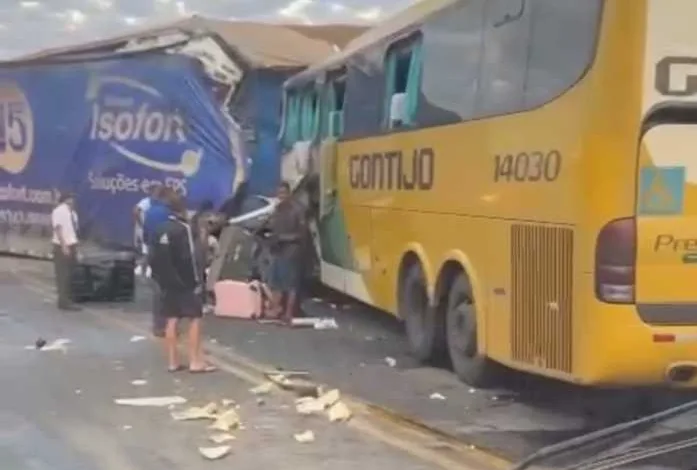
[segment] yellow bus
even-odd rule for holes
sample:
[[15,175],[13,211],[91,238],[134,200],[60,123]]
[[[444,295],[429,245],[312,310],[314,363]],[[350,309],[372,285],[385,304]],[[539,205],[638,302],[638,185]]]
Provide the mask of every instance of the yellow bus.
[[697,27],[697,0],[424,0],[352,41],[345,50],[289,79],[285,85],[283,140],[285,147],[283,174],[291,179],[301,176],[309,180],[318,233],[323,283],[404,320],[413,355],[426,362],[447,355],[460,379],[478,387],[486,384],[500,365],[575,383],[597,386],[651,386],[694,387],[697,383]]

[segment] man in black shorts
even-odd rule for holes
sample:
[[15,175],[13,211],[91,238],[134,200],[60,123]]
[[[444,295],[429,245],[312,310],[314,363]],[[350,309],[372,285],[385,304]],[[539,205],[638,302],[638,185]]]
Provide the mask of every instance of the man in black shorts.
[[151,257],[153,277],[162,290],[162,313],[167,319],[165,334],[165,341],[169,372],[175,372],[183,369],[178,360],[177,349],[177,328],[179,319],[189,319],[189,371],[197,373],[214,371],[215,368],[207,364],[203,357],[201,342],[201,320],[203,315],[202,290],[204,288],[196,260],[194,240],[192,229],[187,220],[185,203],[179,195],[171,193],[165,202],[171,210],[173,215],[157,229],[151,242],[153,252]]

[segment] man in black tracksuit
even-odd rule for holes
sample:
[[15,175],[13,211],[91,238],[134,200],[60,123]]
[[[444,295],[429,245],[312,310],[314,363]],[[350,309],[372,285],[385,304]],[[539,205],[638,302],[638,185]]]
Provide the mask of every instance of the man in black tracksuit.
[[186,207],[180,195],[172,194],[166,202],[172,211],[172,216],[156,230],[151,244],[153,252],[151,256],[153,277],[162,291],[162,313],[167,319],[165,338],[169,371],[174,372],[183,369],[178,360],[177,353],[177,328],[179,319],[190,319],[189,334],[189,372],[209,372],[216,369],[206,364],[202,354],[201,341],[201,321],[203,314],[202,293],[203,285],[195,254],[194,238],[191,227],[186,218]]

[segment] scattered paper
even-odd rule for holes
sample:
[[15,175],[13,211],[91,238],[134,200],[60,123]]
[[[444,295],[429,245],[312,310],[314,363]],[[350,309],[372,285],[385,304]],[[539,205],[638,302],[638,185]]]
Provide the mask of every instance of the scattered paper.
[[302,443],[309,443],[314,442],[315,438],[314,434],[312,431],[308,430],[308,431],[301,432],[303,433],[294,434],[294,438],[297,442]]
[[299,414],[306,415],[315,414],[324,411],[324,405],[316,399],[312,397],[306,397],[300,399],[296,401],[296,410]]
[[300,414],[307,415],[320,413],[327,409],[332,407],[340,401],[340,392],[336,388],[325,393],[321,391],[320,387],[320,395],[318,398],[308,397],[299,398],[296,402],[296,411]]
[[220,434],[215,434],[210,436],[209,439],[214,443],[220,445],[220,444],[224,444],[231,441],[236,440],[235,436],[232,435],[228,433],[218,433]]
[[435,392],[430,395],[430,399],[435,400],[446,400],[446,397],[443,395],[439,393]]
[[210,403],[203,407],[191,407],[185,410],[171,413],[172,418],[176,421],[201,420],[208,419],[213,420],[217,419],[218,406],[214,403]]
[[147,385],[147,381],[142,379],[136,379],[131,382],[132,385],[137,386],[142,386]]
[[132,429],[132,426],[130,425],[125,425],[121,427],[123,428],[122,429],[127,431]]
[[57,339],[53,341],[45,343],[42,347],[37,346],[39,345],[27,346],[26,349],[38,349],[42,351],[56,351],[67,352],[67,345],[71,344],[71,340],[63,338],[61,339]]
[[231,450],[231,446],[220,446],[216,447],[199,447],[199,453],[205,458],[209,460],[217,460],[222,458],[228,455]]
[[331,422],[344,422],[349,420],[352,416],[350,409],[343,402],[339,401],[332,405],[329,409],[328,413],[328,417]]
[[297,327],[310,327],[319,330],[334,329],[338,329],[338,325],[335,320],[336,319],[330,317],[326,318],[314,317],[306,317],[304,318],[294,318],[292,321],[292,326]]
[[397,363],[397,362],[394,358],[390,357],[386,357],[385,360],[386,363],[391,367],[396,367]]
[[317,330],[323,330],[338,329],[339,327],[335,319],[333,318],[324,318],[314,324],[314,329]]
[[115,399],[114,402],[118,405],[141,407],[168,407],[172,405],[179,405],[184,404],[188,401],[184,398],[179,396],[165,396],[161,397],[149,397],[135,398]]
[[82,390],[78,389],[76,389],[75,392],[76,395],[78,395],[82,394]]
[[223,407],[225,407],[227,408],[232,406],[236,404],[235,400],[229,399],[223,399],[221,403],[222,403]]
[[139,335],[135,335],[131,337],[130,342],[134,343],[136,342],[145,341],[147,338],[144,336]]
[[255,395],[265,395],[271,392],[274,386],[273,382],[267,382],[251,389],[250,392]]
[[237,413],[234,409],[230,409],[217,417],[215,421],[210,427],[210,429],[219,431],[224,432],[228,432],[233,429],[239,428],[241,424],[239,415]]

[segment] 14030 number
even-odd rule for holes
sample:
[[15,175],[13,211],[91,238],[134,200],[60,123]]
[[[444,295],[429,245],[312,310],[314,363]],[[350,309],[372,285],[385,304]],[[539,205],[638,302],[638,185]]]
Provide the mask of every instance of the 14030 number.
[[560,152],[556,150],[552,150],[545,153],[540,151],[522,152],[515,155],[511,154],[495,156],[495,166],[494,181],[519,182],[553,182],[558,178],[561,171],[562,163],[562,156]]

